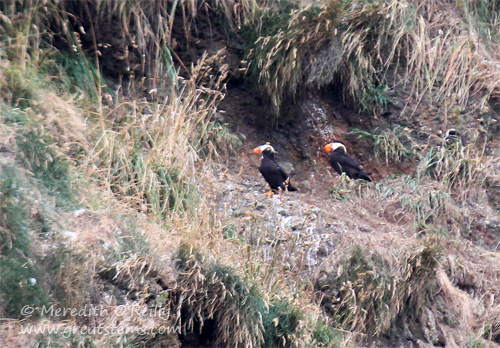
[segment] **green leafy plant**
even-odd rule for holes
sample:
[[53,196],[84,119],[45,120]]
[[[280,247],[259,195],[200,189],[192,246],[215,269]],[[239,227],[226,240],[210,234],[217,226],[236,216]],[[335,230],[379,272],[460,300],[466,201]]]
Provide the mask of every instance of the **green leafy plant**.
[[384,158],[387,165],[391,161],[395,163],[399,163],[411,160],[416,157],[416,153],[414,149],[416,142],[404,128],[398,126],[393,129],[383,131],[378,128],[376,128],[371,132],[355,128],[348,134],[355,134],[361,139],[367,139],[373,142],[374,154],[376,158]]

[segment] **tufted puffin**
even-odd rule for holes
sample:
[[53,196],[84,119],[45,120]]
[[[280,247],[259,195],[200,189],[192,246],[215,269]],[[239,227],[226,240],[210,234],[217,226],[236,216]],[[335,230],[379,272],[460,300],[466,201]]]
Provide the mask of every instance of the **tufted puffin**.
[[271,195],[275,192],[279,192],[280,189],[284,191],[298,191],[290,182],[290,178],[285,172],[277,163],[274,158],[274,155],[276,152],[272,146],[268,143],[255,148],[253,152],[257,154],[262,154],[262,159],[261,164],[259,168],[260,172],[269,185],[271,189],[266,195]]
[[350,179],[363,179],[369,181],[373,181],[368,174],[362,171],[357,161],[350,157],[346,152],[346,147],[341,143],[337,142],[333,142],[325,146],[325,150],[328,152],[331,152],[330,159],[330,163],[337,173],[341,175],[344,171]]
[[463,146],[466,146],[466,141],[459,131],[453,128],[451,128],[446,132],[445,139],[445,146],[447,147],[451,147],[457,145],[455,144],[459,144]]

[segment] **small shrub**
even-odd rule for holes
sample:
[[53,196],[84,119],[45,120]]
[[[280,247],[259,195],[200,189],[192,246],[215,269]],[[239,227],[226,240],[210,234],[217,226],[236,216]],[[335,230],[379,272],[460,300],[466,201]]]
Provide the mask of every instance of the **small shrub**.
[[285,298],[272,301],[269,305],[269,310],[262,313],[262,318],[264,329],[264,346],[269,348],[274,347],[293,347],[294,337],[297,333],[299,326],[299,321],[303,318],[303,314],[292,306]]
[[315,330],[313,331],[314,347],[329,348],[341,348],[339,341],[340,341],[339,337],[337,333],[331,326],[326,323],[322,321],[318,321],[316,324]]

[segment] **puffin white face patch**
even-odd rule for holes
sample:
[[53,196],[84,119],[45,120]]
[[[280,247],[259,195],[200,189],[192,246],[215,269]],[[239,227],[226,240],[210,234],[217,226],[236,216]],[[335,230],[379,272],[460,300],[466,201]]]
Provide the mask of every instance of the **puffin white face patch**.
[[264,144],[266,145],[261,145],[260,148],[261,152],[263,152],[269,150],[273,153],[275,153],[276,152],[272,146],[268,144]]
[[345,153],[346,151],[347,153],[346,148],[342,143],[338,142],[335,142],[331,144],[332,151],[334,151],[339,148],[343,148]]

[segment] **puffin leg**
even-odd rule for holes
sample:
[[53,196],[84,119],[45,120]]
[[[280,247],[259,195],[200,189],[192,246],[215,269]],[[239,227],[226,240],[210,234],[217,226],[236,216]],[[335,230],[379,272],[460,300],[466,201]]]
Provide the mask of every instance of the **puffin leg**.
[[274,193],[272,189],[268,192],[264,193],[265,196],[267,196],[271,197],[275,194]]

